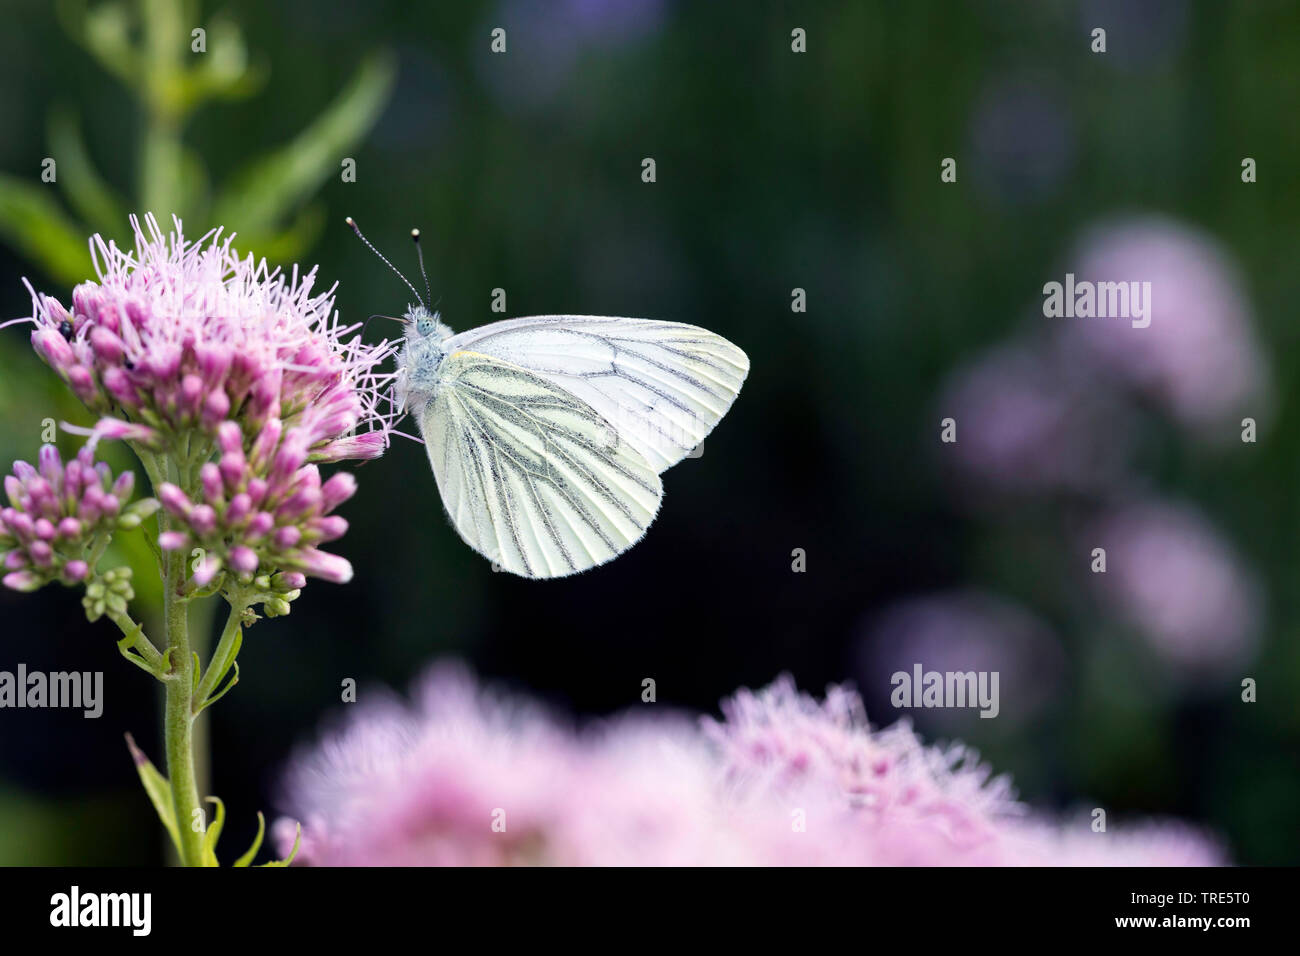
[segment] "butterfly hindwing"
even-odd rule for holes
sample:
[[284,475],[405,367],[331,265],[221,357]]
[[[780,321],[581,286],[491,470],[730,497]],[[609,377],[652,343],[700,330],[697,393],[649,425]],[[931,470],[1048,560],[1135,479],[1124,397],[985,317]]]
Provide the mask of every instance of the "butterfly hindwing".
[[659,508],[663,490],[657,472],[597,409],[553,380],[496,356],[462,349],[451,351],[441,364],[437,391],[418,417],[442,499],[457,531],[472,548],[512,573],[535,578],[560,577],[590,568],[619,555],[642,537]]
[[585,403],[615,428],[623,440],[657,472],[665,471],[697,446],[730,408],[749,370],[748,357],[735,344],[705,329],[675,322],[599,316],[536,316],[499,322],[454,335],[447,344],[450,350],[471,349],[528,370],[556,384]]

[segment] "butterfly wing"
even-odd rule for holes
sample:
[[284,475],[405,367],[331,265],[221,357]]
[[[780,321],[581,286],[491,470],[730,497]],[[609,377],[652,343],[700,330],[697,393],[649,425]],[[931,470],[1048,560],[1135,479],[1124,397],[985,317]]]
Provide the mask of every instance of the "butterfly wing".
[[589,316],[536,316],[499,322],[461,333],[448,340],[449,349],[469,349],[499,358],[551,380],[589,405],[616,428],[621,437],[660,473],[683,458],[702,441],[732,405],[749,370],[748,358],[740,348],[706,329],[679,323],[629,318]]
[[657,473],[592,406],[540,375],[490,355],[464,350],[450,353],[439,368],[439,388],[418,419],[442,499],[454,526],[468,545],[509,572],[532,578],[560,577],[599,565],[622,553],[642,537],[658,510],[663,490]]

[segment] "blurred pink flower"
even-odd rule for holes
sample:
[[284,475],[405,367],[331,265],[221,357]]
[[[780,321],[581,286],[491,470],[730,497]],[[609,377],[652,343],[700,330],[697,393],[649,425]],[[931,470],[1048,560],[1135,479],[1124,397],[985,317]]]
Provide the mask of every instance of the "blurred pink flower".
[[999,346],[980,355],[952,374],[938,402],[937,413],[957,421],[957,441],[948,447],[958,475],[976,496],[1057,492],[1086,492],[1107,485],[1122,474],[1128,445],[1119,405],[1104,387],[1061,352],[1041,342],[1024,342]]
[[[443,667],[427,679],[414,707],[387,700],[366,706],[314,749],[297,757],[286,776],[286,803],[305,828],[300,861],[317,865],[900,865],[1219,862],[1219,850],[1192,830],[1159,839],[1089,833],[1086,822],[1068,830],[1024,815],[1004,777],[993,779],[972,753],[958,745],[941,749],[924,745],[904,721],[882,731],[868,727],[859,697],[843,688],[831,688],[823,704],[799,693],[787,676],[760,692],[742,691],[723,705],[724,720],[695,726],[675,716],[624,716],[575,734],[533,707],[482,692],[462,670]],[[286,817],[275,828],[276,841],[287,852],[295,825]]]
[[1059,320],[1067,353],[1093,362],[1158,400],[1176,420],[1197,430],[1225,432],[1237,414],[1261,418],[1268,393],[1268,369],[1253,328],[1253,315],[1239,276],[1227,253],[1207,235],[1171,219],[1143,218],[1102,225],[1085,234],[1066,268],[1080,281],[1151,282],[1150,326],[1139,328],[1122,318],[1076,318]]
[[1140,630],[1160,655],[1171,662],[1191,668],[1217,669],[1244,659],[1253,650],[1259,634],[1262,592],[1253,574],[1201,513],[1187,506],[1149,500],[1120,506],[1106,513],[1088,533],[1086,548],[1105,547],[1107,572],[1091,576],[1102,597],[1121,617]]

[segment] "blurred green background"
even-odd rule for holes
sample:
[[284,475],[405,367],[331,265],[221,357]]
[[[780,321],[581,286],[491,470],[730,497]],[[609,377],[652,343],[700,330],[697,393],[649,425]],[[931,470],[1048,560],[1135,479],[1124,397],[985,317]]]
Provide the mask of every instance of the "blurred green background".
[[[754,369],[736,405],[703,450],[665,475],[666,505],[645,541],[613,564],[573,580],[533,583],[494,573],[448,527],[422,449],[406,441],[361,470],[341,550],[358,572],[345,588],[313,582],[288,618],[257,625],[244,643],[240,686],[210,712],[214,789],[229,807],[228,845],[247,844],[257,809],[274,810],[278,767],[338,704],[343,679],[403,688],[437,655],[464,656],[485,674],[583,716],[638,706],[642,678],[655,677],[662,703],[708,712],[729,692],[790,670],[805,689],[854,680],[875,723],[892,723],[885,646],[914,625],[897,611],[939,601],[935,659],[1003,667],[1003,719],[913,712],[926,736],[965,739],[1040,808],[1106,807],[1113,819],[1172,814],[1212,829],[1239,863],[1300,861],[1300,667],[1295,495],[1300,457],[1294,305],[1300,292],[1298,216],[1300,7],[1287,3],[1150,2],[685,3],[659,0],[463,3],[47,3],[7,1],[0,43],[0,317],[29,313],[22,276],[61,300],[90,272],[85,239],[93,231],[127,240],[126,212],[181,213],[190,236],[220,224],[273,262],[318,264],[346,319],[402,309],[407,291],[341,224],[347,214],[407,273],[415,272],[407,231],[419,225],[443,318],[457,330],[492,321],[492,289],[506,290],[509,316],[561,312],[645,316],[703,324],[744,347]],[[1039,348],[1051,321],[1041,316],[1041,293],[1097,223],[1149,215],[1210,243],[1233,321],[1204,338],[1172,372],[1193,395],[1216,386],[1193,375],[1229,331],[1255,350],[1268,379],[1244,404],[1261,425],[1257,444],[1239,442],[1237,416],[1193,429],[1120,373],[1090,377],[1083,394],[1101,405],[1086,447],[1118,458],[1118,479],[1000,484],[939,441],[939,418],[952,414],[977,443],[1023,406],[947,400],[964,372],[1008,342]],[[0,594],[0,669],[104,670],[107,706],[96,722],[62,710],[0,712],[0,864],[152,863],[162,859],[160,836],[121,739],[157,740],[158,712],[150,679],[118,658],[110,624],[86,625],[74,595],[54,586],[36,595]],[[1173,653],[1091,580],[1086,529],[1132,496],[1177,502],[1202,517],[1252,590],[1250,618],[1221,656]],[[0,461],[35,457],[43,418],[89,423],[14,327],[0,333]],[[1232,575],[1129,566],[1137,591],[1163,569],[1162,618],[1197,617],[1195,599]],[[1241,703],[1243,677],[1258,680],[1259,702]],[[957,183],[940,182],[942,158],[957,159]],[[507,53],[489,51],[493,28],[507,30]],[[1244,156],[1258,161],[1258,182],[1241,182]],[[791,52],[791,29],[806,30],[807,53]],[[1090,51],[1096,26],[1108,30],[1105,54]],[[57,183],[41,182],[44,158],[57,160]],[[793,548],[806,549],[807,572],[791,572]],[[807,312],[791,312],[792,289],[806,290]],[[642,158],[655,158],[657,182],[642,182]],[[206,30],[206,53],[191,52],[192,29]]]

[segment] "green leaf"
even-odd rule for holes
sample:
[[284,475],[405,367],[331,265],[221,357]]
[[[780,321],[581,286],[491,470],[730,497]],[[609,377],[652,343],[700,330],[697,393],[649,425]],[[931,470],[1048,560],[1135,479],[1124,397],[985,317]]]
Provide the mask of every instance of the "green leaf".
[[224,803],[218,798],[210,795],[206,800],[216,805],[216,813],[214,821],[208,826],[204,834],[203,843],[203,858],[205,866],[219,866],[215,851],[216,845],[224,825],[225,817]]
[[265,80],[268,71],[263,63],[250,63],[248,50],[239,27],[232,21],[219,16],[207,25],[207,54],[196,58],[197,65],[181,74],[170,93],[175,101],[174,107],[180,115],[186,115],[210,99],[236,99],[250,96],[258,90]]
[[174,815],[169,782],[156,769],[135,743],[129,732],[126,736],[126,741],[142,783],[161,821],[172,839],[178,854],[183,854],[179,833]]
[[51,151],[58,159],[60,176],[68,201],[81,217],[96,231],[112,234],[125,229],[127,224],[127,207],[98,174],[81,134],[78,118],[73,110],[62,106],[51,113],[48,134]]
[[72,223],[56,200],[51,187],[0,174],[0,233],[9,245],[24,256],[36,262],[58,280],[69,283],[83,282],[91,273],[92,265],[84,229]]
[[260,848],[263,841],[265,830],[265,822],[263,814],[259,811],[257,815],[259,824],[257,833],[249,850],[233,863],[233,867],[248,867],[251,863]]
[[[236,630],[235,636],[231,643],[229,650],[219,665],[218,676],[211,686],[216,687],[235,664],[237,656],[242,646],[243,639],[242,632],[242,626]],[[211,661],[209,667],[213,666]]]
[[103,3],[89,11],[84,0],[60,0],[56,7],[59,17],[70,36],[92,53],[104,68],[129,86],[136,86],[141,72],[140,58],[131,41],[131,18],[125,4],[120,2]]
[[395,77],[395,68],[392,58],[386,55],[373,55],[365,61],[344,90],[311,125],[290,142],[253,164],[237,176],[214,206],[212,220],[250,237],[271,232],[283,218],[303,202],[332,174],[337,172],[345,155],[374,125],[389,97]]
[[[288,867],[293,861],[300,847],[301,837],[301,824],[297,822],[295,841],[290,853],[286,859],[279,861],[271,861],[261,865],[261,868],[277,868]],[[259,811],[259,819],[262,817]]]

